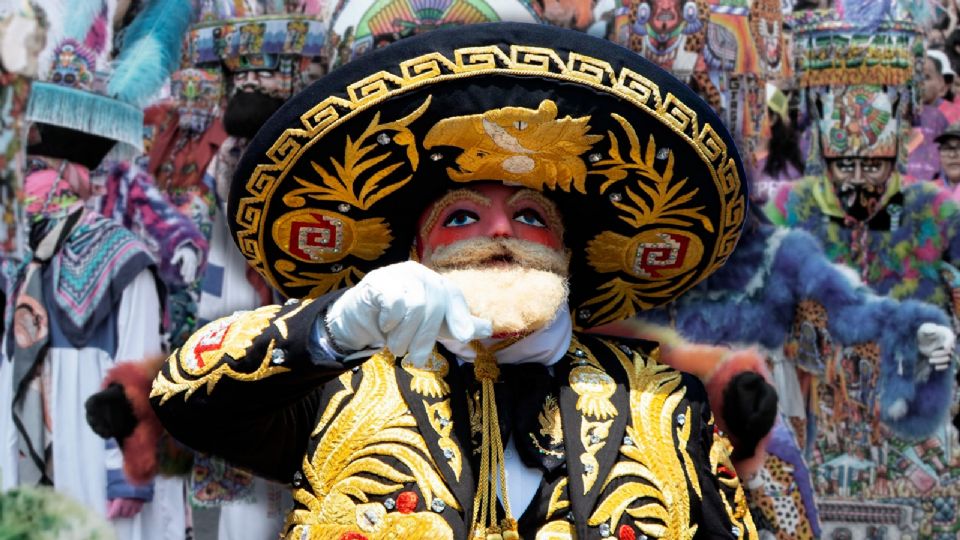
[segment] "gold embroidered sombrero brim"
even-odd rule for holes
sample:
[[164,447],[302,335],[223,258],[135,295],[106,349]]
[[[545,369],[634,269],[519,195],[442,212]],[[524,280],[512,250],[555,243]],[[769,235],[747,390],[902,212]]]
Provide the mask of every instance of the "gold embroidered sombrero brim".
[[713,111],[684,84],[630,51],[604,40],[550,26],[498,23],[439,30],[400,41],[330,73],[293,98],[277,112],[251,142],[239,166],[230,195],[231,226],[241,251],[272,286],[290,297],[315,297],[356,283],[369,270],[409,258],[419,215],[434,198],[449,190],[476,181],[502,181],[540,190],[559,204],[565,224],[567,246],[572,250],[571,301],[578,326],[589,327],[632,316],[638,311],[669,302],[721,266],[738,240],[747,202],[741,162],[731,138]]

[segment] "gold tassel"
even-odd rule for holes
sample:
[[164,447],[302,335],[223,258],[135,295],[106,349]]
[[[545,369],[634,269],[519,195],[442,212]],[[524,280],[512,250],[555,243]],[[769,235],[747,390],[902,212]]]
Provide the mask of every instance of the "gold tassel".
[[[471,345],[476,354],[474,373],[481,386],[481,461],[474,507],[471,537],[475,540],[520,540],[517,522],[513,517],[507,491],[503,444],[499,428],[499,423],[494,390],[494,382],[499,378],[499,369],[494,352],[515,343],[519,338],[499,342],[495,347],[488,349],[478,341],[472,341]],[[497,492],[501,494],[506,517],[497,526]]]

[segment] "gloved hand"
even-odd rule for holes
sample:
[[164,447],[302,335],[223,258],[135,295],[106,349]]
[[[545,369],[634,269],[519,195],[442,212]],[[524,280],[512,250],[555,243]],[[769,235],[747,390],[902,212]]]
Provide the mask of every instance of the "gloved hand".
[[122,446],[124,439],[132,433],[138,422],[131,404],[128,400],[121,385],[117,383],[112,383],[105,389],[90,396],[85,403],[87,422],[93,431],[105,439],[114,438]]
[[775,389],[759,373],[747,371],[735,375],[724,390],[723,414],[727,429],[735,443],[733,458],[739,460],[753,457],[760,442],[771,430],[776,419],[778,398]]
[[106,517],[109,519],[124,518],[131,518],[141,511],[145,503],[143,500],[131,498],[117,498],[108,500]]
[[405,356],[415,366],[424,366],[438,338],[452,339],[462,342],[489,337],[492,333],[491,322],[472,316],[460,290],[434,271],[416,262],[408,261],[377,269],[366,275],[359,283],[334,302],[326,314],[326,327],[335,345],[343,350],[356,351],[372,347],[379,348],[386,347],[396,356]]
[[194,282],[197,276],[197,270],[199,266],[199,257],[195,247],[189,243],[184,243],[177,247],[171,258],[171,263],[179,268],[181,278],[184,284],[190,284]]
[[919,352],[926,357],[935,371],[945,370],[949,367],[956,341],[956,337],[952,330],[944,326],[932,323],[923,323],[917,330],[917,343]]

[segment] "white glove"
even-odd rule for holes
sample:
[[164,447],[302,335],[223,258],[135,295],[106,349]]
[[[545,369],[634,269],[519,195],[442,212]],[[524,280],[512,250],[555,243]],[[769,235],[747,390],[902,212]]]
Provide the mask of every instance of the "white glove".
[[179,267],[180,275],[184,284],[190,284],[196,279],[199,262],[199,257],[194,247],[188,242],[177,247],[171,259],[172,264]]
[[956,337],[952,330],[944,326],[928,322],[923,324],[918,328],[917,341],[919,352],[927,358],[934,370],[941,371],[949,367],[955,345]]
[[326,324],[331,339],[341,348],[356,351],[372,347],[379,348],[385,347],[398,357],[405,355],[414,366],[425,366],[438,338],[451,339],[462,342],[490,337],[492,333],[491,322],[472,316],[461,291],[439,274],[416,262],[409,261],[376,269],[365,276],[356,287],[349,290],[329,307],[326,317]]

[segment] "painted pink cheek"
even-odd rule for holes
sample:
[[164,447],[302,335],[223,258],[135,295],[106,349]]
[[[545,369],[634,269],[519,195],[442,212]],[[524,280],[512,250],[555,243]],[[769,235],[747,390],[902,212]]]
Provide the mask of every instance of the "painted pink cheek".
[[460,227],[445,227],[441,226],[437,227],[429,234],[427,242],[430,246],[437,247],[449,245],[455,242],[475,237],[480,235],[478,227],[468,225]]
[[545,228],[523,227],[521,230],[517,231],[516,237],[520,239],[538,243],[553,249],[560,249],[560,241],[553,232]]

